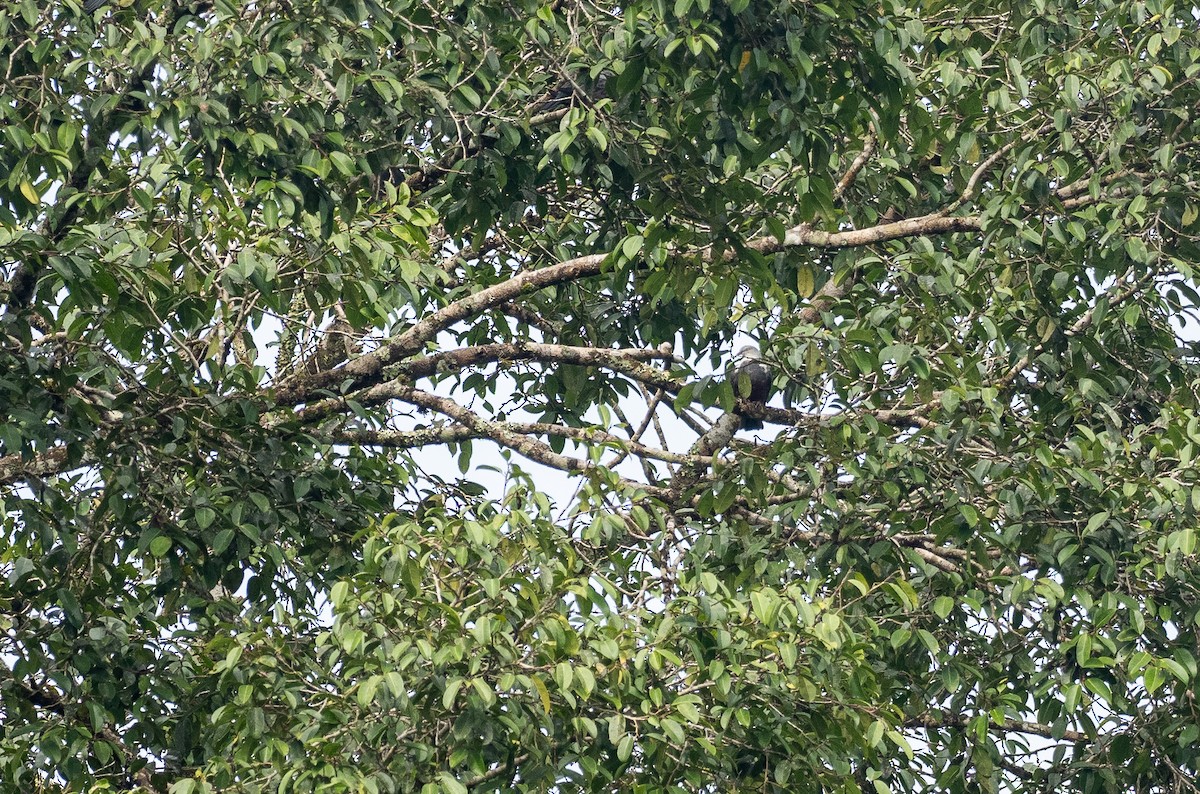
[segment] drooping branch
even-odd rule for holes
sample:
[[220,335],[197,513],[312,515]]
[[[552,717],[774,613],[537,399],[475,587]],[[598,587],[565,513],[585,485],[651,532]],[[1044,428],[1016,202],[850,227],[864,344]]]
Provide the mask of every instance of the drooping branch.
[[[855,536],[841,537],[793,525],[786,527],[786,539],[789,544],[798,543],[817,545],[828,543],[841,543],[869,541],[890,543],[901,549],[910,551],[926,564],[948,573],[960,573],[966,553],[959,549],[938,545],[934,537],[925,535],[877,533],[866,538]],[[749,509],[744,500],[738,498],[731,509],[733,513],[743,518],[751,525],[767,529],[779,526],[780,519]],[[811,494],[792,493],[787,496],[787,500],[795,500]]]
[[[1117,307],[1138,293],[1153,277],[1152,271],[1130,282],[1123,278],[1107,290],[1105,297],[1109,298],[1106,309],[1111,309]],[[996,382],[996,387],[1002,390],[1008,387],[1030,364],[1045,348],[1045,342],[1038,342]],[[1093,323],[1098,304],[1094,304],[1063,332],[1068,337],[1077,336],[1087,330]]]
[[[583,444],[594,444],[619,449],[639,457],[660,460],[668,463],[707,466],[712,464],[712,457],[680,454],[653,447],[595,428],[582,428],[550,423],[492,422],[494,427],[525,436],[559,436]],[[443,427],[427,428],[409,431],[398,431],[363,428],[338,429],[328,433],[327,437],[332,443],[358,444],[407,449],[423,447],[432,444],[495,437],[480,429],[456,424]]]
[[[451,171],[456,163],[476,157],[491,148],[499,138],[486,138],[479,136],[475,142],[460,149],[455,149],[435,162],[429,162],[414,170],[403,179],[404,184],[413,191],[419,193],[427,191],[435,187],[439,176]],[[560,121],[568,112],[567,107],[536,114],[529,119],[529,127],[537,127]]]
[[[600,467],[592,462],[559,454],[553,451],[548,445],[514,431],[501,422],[484,419],[469,409],[450,399],[410,387],[398,385],[394,388],[396,398],[421,408],[443,414],[458,423],[538,463],[570,473],[600,473]],[[617,482],[623,487],[633,491],[642,491],[661,498],[666,495],[666,490],[617,476]]]

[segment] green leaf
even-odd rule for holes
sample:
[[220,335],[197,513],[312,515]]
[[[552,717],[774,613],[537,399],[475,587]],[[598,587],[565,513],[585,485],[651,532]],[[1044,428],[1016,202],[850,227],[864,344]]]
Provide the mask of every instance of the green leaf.
[[438,772],[438,781],[441,789],[449,794],[468,794],[468,788],[457,780],[454,776],[447,772]]
[[660,721],[660,726],[669,739],[678,745],[682,745],[685,740],[685,734],[681,725],[673,719],[664,717]]
[[197,526],[201,529],[207,529],[215,521],[217,514],[215,510],[207,507],[201,507],[196,509],[195,513]]
[[1110,520],[1110,513],[1106,511],[1101,512],[1093,515],[1088,521],[1084,531],[1084,535],[1090,535]]
[[693,702],[679,700],[673,704],[676,710],[683,719],[690,723],[695,723],[700,721],[700,714]]
[[360,706],[366,706],[374,702],[377,693],[383,677],[375,675],[368,678],[359,686],[357,694],[357,701]]
[[461,678],[455,678],[448,681],[442,695],[442,706],[446,709],[452,709],[458,694],[465,681]]
[[627,733],[620,741],[617,747],[617,757],[620,762],[624,763],[629,761],[632,755],[634,744],[634,737]]
[[213,540],[212,549],[214,554],[219,555],[223,554],[230,545],[235,535],[234,531],[230,529],[223,529],[217,533]]
[[945,620],[954,609],[955,603],[953,599],[947,596],[941,596],[933,601],[933,612],[940,620]]
[[622,244],[622,254],[625,259],[632,260],[636,258],[641,251],[644,243],[644,238],[640,235],[631,235],[624,240]]

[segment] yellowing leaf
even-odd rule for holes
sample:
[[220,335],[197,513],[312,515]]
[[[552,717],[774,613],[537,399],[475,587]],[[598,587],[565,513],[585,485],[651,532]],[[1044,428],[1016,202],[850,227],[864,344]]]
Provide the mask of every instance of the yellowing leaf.
[[25,198],[32,204],[36,205],[40,204],[40,197],[31,183],[24,180],[20,184],[19,190]]
[[800,296],[806,298],[811,297],[815,291],[815,278],[811,267],[804,265],[799,268],[797,275],[797,291]]
[[534,676],[531,679],[540,697],[545,713],[549,714],[551,710],[551,702],[547,687],[538,677]]
[[1041,341],[1045,342],[1051,338],[1058,326],[1053,319],[1044,315],[1037,323],[1037,332]]

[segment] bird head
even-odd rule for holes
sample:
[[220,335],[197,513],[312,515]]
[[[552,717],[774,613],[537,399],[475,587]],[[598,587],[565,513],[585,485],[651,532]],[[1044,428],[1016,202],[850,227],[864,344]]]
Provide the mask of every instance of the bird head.
[[751,361],[762,361],[762,355],[758,347],[751,345],[746,345],[739,349],[735,355],[735,360],[739,363]]

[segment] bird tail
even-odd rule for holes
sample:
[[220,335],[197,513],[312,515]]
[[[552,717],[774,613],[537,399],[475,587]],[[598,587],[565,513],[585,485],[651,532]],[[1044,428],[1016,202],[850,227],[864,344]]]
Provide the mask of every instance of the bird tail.
[[84,0],[82,7],[85,13],[91,14],[103,6],[108,0]]
[[744,430],[755,430],[764,428],[764,424],[761,420],[749,417],[743,417],[741,427]]

